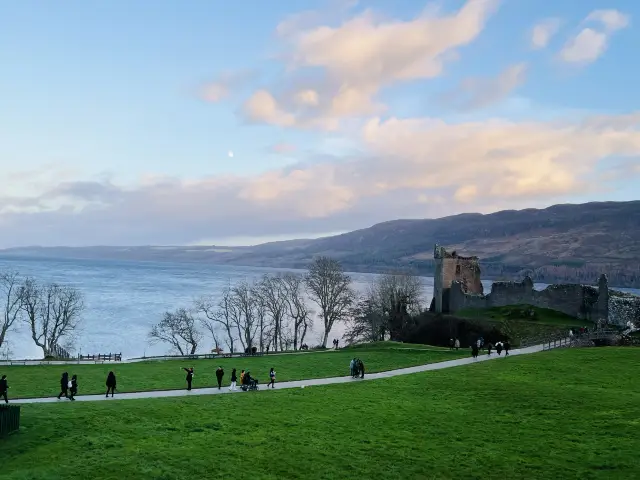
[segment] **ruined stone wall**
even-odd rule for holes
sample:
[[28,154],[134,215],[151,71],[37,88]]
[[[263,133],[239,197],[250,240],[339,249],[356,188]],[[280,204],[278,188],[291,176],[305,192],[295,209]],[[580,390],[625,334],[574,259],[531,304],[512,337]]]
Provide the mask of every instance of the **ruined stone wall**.
[[452,313],[467,308],[487,308],[523,304],[555,310],[576,317],[593,321],[604,320],[608,318],[608,303],[605,308],[601,297],[608,299],[609,293],[606,279],[602,289],[597,287],[574,284],[563,284],[551,285],[541,291],[535,291],[531,278],[527,277],[521,282],[496,282],[492,284],[491,292],[487,295],[471,295],[464,292],[461,285],[457,281],[452,285],[449,297],[449,306]]
[[609,323],[626,328],[628,321],[640,326],[640,296],[613,290],[609,290]]
[[461,284],[457,282],[452,285],[449,296],[449,306],[452,313],[467,308],[486,308],[522,304],[531,305],[542,308],[547,308],[565,313],[569,315],[595,322],[605,319],[608,324],[621,327],[626,327],[628,322],[640,324],[640,296],[609,289],[606,276],[600,276],[599,287],[575,284],[565,284],[551,285],[541,291],[534,290],[532,280],[527,277],[523,282],[495,282],[492,286],[491,293],[487,295],[469,294],[464,292]]

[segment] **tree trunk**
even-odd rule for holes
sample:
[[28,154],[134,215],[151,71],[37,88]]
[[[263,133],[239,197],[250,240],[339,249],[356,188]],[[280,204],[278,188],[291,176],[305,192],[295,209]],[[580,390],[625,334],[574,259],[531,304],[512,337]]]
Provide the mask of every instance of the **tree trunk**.
[[325,328],[325,331],[323,336],[323,340],[322,347],[325,348],[326,348],[327,342],[328,342],[328,338],[330,331]]

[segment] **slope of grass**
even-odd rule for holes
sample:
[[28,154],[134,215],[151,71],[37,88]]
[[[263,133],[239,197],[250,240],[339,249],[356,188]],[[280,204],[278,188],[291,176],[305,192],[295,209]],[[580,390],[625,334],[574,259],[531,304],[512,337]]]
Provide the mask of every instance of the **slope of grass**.
[[22,366],[0,367],[0,374],[7,374],[10,387],[10,396],[14,398],[53,396],[59,394],[59,379],[63,371],[78,375],[79,394],[101,393],[105,391],[105,379],[111,369],[117,374],[118,391],[123,392],[185,388],[185,373],[181,367],[195,367],[194,388],[217,385],[215,371],[219,365],[225,369],[223,384],[229,385],[232,368],[236,368],[239,376],[241,369],[250,370],[253,376],[266,383],[270,367],[275,368],[278,381],[286,381],[349,375],[349,361],[356,355],[364,361],[367,372],[377,372],[454,359],[467,354],[435,348],[393,349],[384,346],[370,347],[294,355],[276,355],[227,359],[184,361],[171,360],[109,365]]
[[65,478],[71,471],[76,478],[130,479],[254,478],[259,479],[306,478],[340,479],[403,478],[440,479],[478,478],[541,479],[545,478],[624,479],[640,477],[637,453],[640,448],[640,382],[637,376],[638,350],[610,348],[554,351],[396,378],[334,386],[222,396],[169,399],[34,405],[23,406],[21,431],[0,441],[0,477],[9,480],[43,480]]

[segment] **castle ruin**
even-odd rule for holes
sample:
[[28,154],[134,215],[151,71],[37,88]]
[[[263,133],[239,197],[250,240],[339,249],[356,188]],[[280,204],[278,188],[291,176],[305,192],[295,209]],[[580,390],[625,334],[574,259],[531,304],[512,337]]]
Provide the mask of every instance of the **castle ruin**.
[[434,251],[435,268],[433,310],[439,313],[453,313],[468,308],[481,309],[512,305],[528,305],[555,310],[582,319],[619,326],[626,326],[628,322],[637,323],[640,319],[640,296],[609,289],[607,277],[603,273],[598,280],[598,286],[575,284],[558,284],[550,285],[541,291],[535,290],[532,279],[527,276],[520,282],[493,282],[490,294],[484,294],[480,276],[479,257],[461,257],[454,252],[448,253],[443,247],[436,245]]
[[454,282],[458,283],[464,293],[477,294],[483,295],[483,286],[481,282],[480,275],[479,258],[474,256],[470,257],[458,256],[455,251],[451,253],[447,252],[444,247],[435,244],[434,251],[435,266],[434,283],[434,308],[436,313],[453,313],[450,303],[450,294],[451,288]]

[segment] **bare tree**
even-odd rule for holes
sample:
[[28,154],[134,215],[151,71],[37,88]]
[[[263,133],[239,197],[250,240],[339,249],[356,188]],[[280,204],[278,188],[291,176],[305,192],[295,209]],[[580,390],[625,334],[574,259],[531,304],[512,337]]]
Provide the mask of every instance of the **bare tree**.
[[303,344],[307,331],[312,325],[311,311],[305,301],[304,290],[304,276],[292,273],[287,273],[282,278],[285,290],[288,315],[291,318],[293,331],[293,339],[292,339],[294,350],[297,350],[299,346]]
[[329,334],[335,322],[344,320],[348,317],[355,298],[355,294],[351,287],[351,278],[344,272],[340,263],[333,259],[326,257],[317,257],[312,263],[306,277],[306,285],[310,298],[320,307],[320,315],[323,320],[324,328],[322,346],[326,347]]
[[233,286],[231,290],[233,310],[232,311],[234,317],[233,321],[237,329],[240,341],[244,349],[250,350],[253,346],[256,333],[259,327],[258,320],[256,313],[256,306],[258,299],[254,286],[249,285],[245,280]]
[[347,328],[344,337],[347,343],[351,344],[359,341],[372,342],[384,340],[387,329],[387,325],[386,320],[374,297],[369,292],[363,295],[354,307],[352,313],[347,321]]
[[376,279],[373,286],[371,297],[384,320],[385,333],[388,333],[391,339],[396,339],[407,326],[413,316],[418,315],[421,311],[421,299],[423,295],[423,286],[419,277],[406,273],[384,274]]
[[195,310],[206,317],[200,321],[206,322],[205,328],[211,333],[215,330],[215,326],[219,324],[225,335],[225,340],[231,354],[235,353],[234,319],[236,318],[231,289],[228,285],[223,291],[221,297],[217,300],[209,296],[202,297],[195,302]]
[[162,342],[170,344],[180,355],[195,354],[198,345],[202,338],[202,336],[196,325],[196,321],[189,311],[184,308],[180,308],[174,312],[165,312],[163,318],[158,324],[154,325],[149,333],[149,339],[151,344]]
[[0,307],[2,314],[0,321],[0,349],[5,342],[7,333],[11,330],[16,321],[19,317],[22,304],[22,291],[18,272],[10,272],[8,273],[0,273],[0,300],[2,303]]
[[58,350],[62,341],[73,337],[80,325],[82,313],[84,309],[84,300],[80,291],[72,287],[51,284],[44,286],[39,286],[34,278],[27,278],[22,286],[20,291],[21,299],[21,308],[25,315],[25,319],[30,329],[32,338],[37,346],[42,348],[45,357],[52,355]]
[[284,282],[282,276],[265,275],[257,286],[257,294],[267,313],[271,318],[273,326],[273,335],[276,341],[274,350],[277,352],[278,342],[282,351],[283,345],[283,323],[287,309],[287,294]]
[[373,341],[383,341],[388,336],[394,339],[406,328],[412,317],[419,314],[421,310],[421,301],[423,293],[423,286],[419,277],[404,273],[384,274],[375,279],[355,307],[348,323],[348,328],[345,336],[348,342],[352,343],[358,340]]
[[270,335],[269,331],[270,331],[272,324],[269,320],[267,314],[268,314],[267,310],[266,305],[262,298],[258,297],[256,300],[256,315],[258,324],[259,342],[259,348],[260,352],[263,352],[266,346],[269,345],[269,340],[268,336]]

